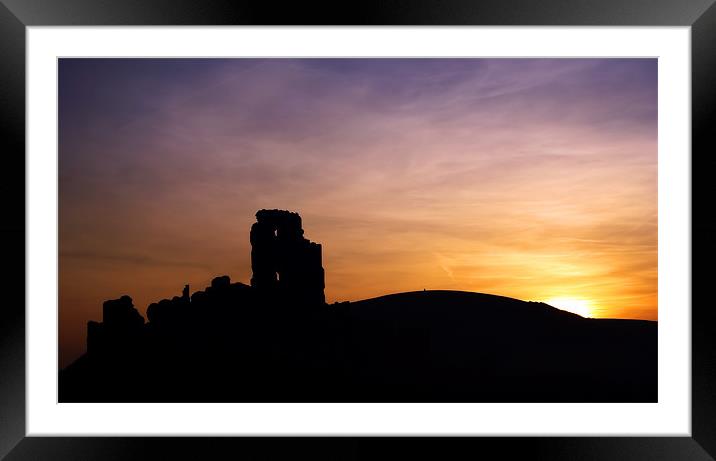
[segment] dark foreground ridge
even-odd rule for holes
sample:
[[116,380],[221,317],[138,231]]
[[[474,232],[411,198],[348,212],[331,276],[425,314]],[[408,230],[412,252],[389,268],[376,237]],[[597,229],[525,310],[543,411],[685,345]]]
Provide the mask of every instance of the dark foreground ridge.
[[190,294],[187,285],[180,296],[149,305],[146,322],[127,295],[104,303],[102,322],[88,322],[87,353],[59,373],[59,402],[484,402],[657,402],[657,322],[630,320],[587,319],[543,304],[484,294],[452,291],[425,291],[395,294],[362,301],[325,305],[321,246],[304,238],[300,215],[280,210],[260,210],[251,231],[253,277],[250,285],[231,282],[228,276],[216,277],[207,289]]

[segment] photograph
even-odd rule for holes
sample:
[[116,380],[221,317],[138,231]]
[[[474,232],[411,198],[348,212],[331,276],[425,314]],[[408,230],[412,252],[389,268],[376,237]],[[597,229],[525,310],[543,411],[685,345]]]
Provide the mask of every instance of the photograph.
[[128,58],[59,57],[57,61],[58,125],[58,402],[658,402],[658,103],[658,57],[518,58],[482,57],[352,57]]
[[716,313],[706,297],[716,251],[712,212],[716,52],[716,0],[529,1],[365,2],[344,9],[309,3],[280,5],[241,1],[167,1],[0,0],[0,107],[5,180],[2,224],[6,273],[0,337],[0,460],[290,459],[307,455],[314,459],[415,458],[456,459],[489,453],[499,460],[716,461]]

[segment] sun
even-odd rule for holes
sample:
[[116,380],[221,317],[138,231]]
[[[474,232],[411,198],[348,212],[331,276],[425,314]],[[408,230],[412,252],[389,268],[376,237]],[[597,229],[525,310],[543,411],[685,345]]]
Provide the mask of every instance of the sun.
[[545,303],[554,307],[577,314],[583,317],[592,317],[591,301],[585,299],[561,297],[556,297],[545,301]]

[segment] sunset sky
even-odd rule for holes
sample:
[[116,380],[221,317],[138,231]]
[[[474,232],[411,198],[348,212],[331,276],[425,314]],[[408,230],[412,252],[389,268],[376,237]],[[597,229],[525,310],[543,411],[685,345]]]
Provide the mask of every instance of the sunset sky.
[[213,277],[225,274],[247,284],[251,277],[249,232],[256,211],[266,207],[300,212],[307,238],[323,245],[327,301],[357,300],[389,293],[427,289],[467,290],[560,304],[588,316],[657,319],[657,60],[647,59],[59,59],[59,264],[60,366],[64,366],[85,350],[86,321],[101,320],[101,302],[127,293],[143,315],[149,302],[178,295],[187,282],[193,292],[205,288]]

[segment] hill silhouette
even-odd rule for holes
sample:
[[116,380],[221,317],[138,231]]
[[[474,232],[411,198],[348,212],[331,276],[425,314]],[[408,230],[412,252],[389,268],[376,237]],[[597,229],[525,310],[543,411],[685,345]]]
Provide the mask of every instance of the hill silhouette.
[[455,291],[421,291],[395,294],[354,302],[325,304],[321,246],[304,238],[299,214],[278,210],[260,210],[251,231],[253,276],[250,285],[231,282],[228,276],[216,277],[209,288],[190,294],[188,285],[179,296],[149,305],[146,323],[127,296],[103,303],[103,322],[88,322],[88,352],[59,373],[59,400],[63,402],[370,402],[657,402],[657,323],[651,321],[585,318],[541,303],[485,294]]

